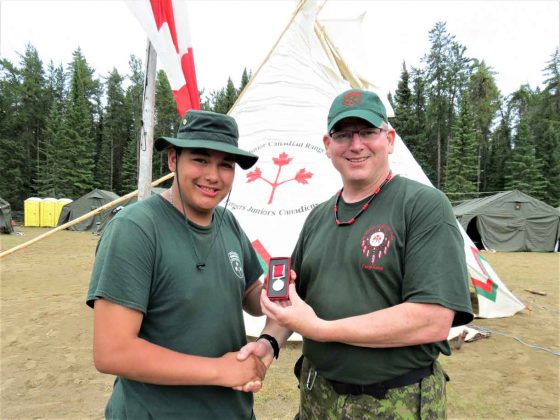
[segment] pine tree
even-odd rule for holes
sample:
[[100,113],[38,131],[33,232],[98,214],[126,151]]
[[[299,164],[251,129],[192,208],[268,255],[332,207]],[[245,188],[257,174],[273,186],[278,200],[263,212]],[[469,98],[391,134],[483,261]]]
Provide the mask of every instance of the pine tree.
[[478,177],[478,181],[479,191],[486,191],[487,187],[487,176],[489,160],[489,144],[491,133],[491,127],[497,111],[499,107],[499,91],[496,85],[495,80],[494,73],[483,61],[479,62],[475,59],[474,72],[470,79],[468,88],[471,105],[470,106],[473,112],[476,123],[477,135]]
[[409,85],[409,74],[406,68],[406,64],[403,62],[401,77],[398,83],[398,87],[394,99],[394,111],[395,115],[392,123],[395,129],[405,141],[411,134],[415,134],[414,130],[413,111],[413,101],[412,92]]
[[511,152],[511,145],[513,144],[511,124],[511,108],[507,102],[503,100],[501,109],[499,110],[500,116],[499,121],[499,125],[491,135],[489,143],[488,156],[488,163],[486,169],[486,187],[485,191],[503,191],[506,189],[505,184],[505,179],[506,171],[505,167],[510,158]]
[[59,167],[59,159],[64,159],[59,152],[59,143],[63,125],[63,103],[58,101],[53,101],[47,122],[47,127],[44,139],[45,157],[42,161],[40,168],[38,181],[37,182],[38,194],[42,197],[51,197],[62,198],[64,189],[60,182],[58,171]]
[[545,194],[547,203],[555,207],[560,206],[560,49],[557,48],[553,54],[545,69],[545,75],[547,78],[544,83],[545,87],[540,95],[540,99],[531,126],[537,140],[535,147],[536,157],[542,161],[542,171],[547,183]]
[[428,178],[434,183],[436,179],[436,167],[432,163],[430,159],[431,149],[431,145],[429,141],[429,135],[426,120],[426,97],[424,76],[419,69],[413,69],[411,74],[413,79],[412,102],[412,129],[405,140],[408,147],[418,163],[422,168]]
[[8,60],[0,59],[0,174],[0,196],[9,202],[13,209],[21,209],[23,205],[23,200],[28,197],[26,169],[26,152],[24,144],[18,136],[18,132],[20,125],[19,120],[20,88],[20,80],[17,68]]
[[100,153],[97,165],[97,184],[108,190],[113,191],[120,192],[122,172],[123,158],[126,148],[129,131],[129,119],[126,112],[125,99],[124,91],[122,86],[123,78],[114,68],[107,80],[107,103],[103,120],[103,133]]
[[[157,76],[156,89],[156,115],[154,129],[154,138],[165,136],[175,137],[178,127],[179,116],[178,114],[175,100],[165,72],[159,71]],[[153,166],[152,171],[154,179],[158,179],[169,172],[167,162],[167,151],[158,152],[154,150],[153,157]]]
[[24,173],[26,157],[26,152],[23,143],[11,136],[9,137],[0,137],[0,169],[2,176],[0,176],[0,196],[9,202],[13,210],[23,208],[23,201],[28,197],[28,193],[25,188],[26,182],[26,178]]
[[460,96],[465,87],[470,71],[470,59],[465,56],[466,48],[457,42],[454,36],[447,32],[446,23],[438,22],[430,32],[429,37],[431,44],[430,52],[424,56],[423,61],[426,65],[424,72],[426,79],[426,89],[428,96],[427,115],[429,137],[433,152],[431,159],[432,164],[436,169],[436,186],[440,189],[444,176],[443,170],[446,162],[447,145]]
[[238,92],[233,83],[230,77],[228,79],[226,87],[221,89],[218,93],[214,105],[214,112],[225,114],[229,111],[235,102],[238,96]]
[[241,93],[249,82],[252,76],[251,72],[247,72],[247,70],[248,69],[244,68],[241,79],[240,84],[238,91],[238,95],[242,94]]
[[64,189],[63,194],[67,197],[75,199],[92,189],[94,185],[94,153],[95,149],[93,139],[93,107],[87,96],[86,86],[91,86],[91,72],[79,50],[74,53],[74,59],[71,64],[70,87],[68,98],[68,106],[65,120],[60,135],[60,151],[64,153],[61,158],[59,175],[60,181],[64,183]]
[[534,197],[540,199],[544,199],[545,180],[542,174],[542,163],[535,155],[535,149],[531,138],[530,131],[526,116],[522,116],[519,121],[516,128],[517,132],[514,138],[514,147],[511,155],[511,159],[506,163],[505,187],[509,190],[516,189]]
[[125,99],[125,104],[126,114],[128,118],[128,140],[123,161],[122,186],[122,192],[127,193],[137,189],[137,180],[138,176],[137,165],[139,151],[138,146],[140,135],[142,116],[142,110],[144,75],[142,68],[142,61],[133,55],[129,59],[129,72],[128,77],[130,84],[126,90]]
[[450,143],[445,183],[445,192],[450,195],[453,200],[461,200],[475,198],[472,194],[478,191],[477,179],[478,169],[478,164],[477,149],[478,143],[477,132],[475,124],[475,116],[470,106],[468,94],[464,94],[461,100],[460,111],[458,116],[455,121],[451,138]]
[[37,180],[39,170],[44,153],[40,146],[45,131],[47,115],[49,104],[49,97],[46,85],[45,72],[37,51],[33,46],[27,44],[24,53],[21,57],[21,67],[19,71],[21,76],[20,95],[21,105],[18,117],[19,127],[17,136],[24,144],[27,156],[24,172],[26,179],[25,189],[28,193],[37,191]]

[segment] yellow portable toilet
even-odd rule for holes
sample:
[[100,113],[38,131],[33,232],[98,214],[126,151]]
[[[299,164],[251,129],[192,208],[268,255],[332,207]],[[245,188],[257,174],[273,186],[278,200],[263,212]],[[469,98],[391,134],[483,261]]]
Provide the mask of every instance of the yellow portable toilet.
[[52,227],[56,226],[57,219],[55,219],[57,199],[53,198],[46,198],[42,200],[40,205],[41,209],[40,216],[40,227]]
[[30,197],[24,201],[24,226],[40,226],[40,216],[42,198]]
[[56,206],[55,221],[55,225],[58,225],[58,221],[63,207],[68,204],[72,202],[72,200],[67,198],[61,198],[57,200]]

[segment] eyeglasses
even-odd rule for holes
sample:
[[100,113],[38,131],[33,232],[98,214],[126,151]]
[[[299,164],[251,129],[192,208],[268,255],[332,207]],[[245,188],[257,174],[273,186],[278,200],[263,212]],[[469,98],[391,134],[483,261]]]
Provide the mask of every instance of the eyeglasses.
[[358,133],[359,136],[362,141],[366,141],[373,140],[380,136],[382,132],[387,132],[388,130],[376,127],[370,127],[357,130],[345,130],[333,132],[330,133],[330,137],[337,143],[349,143],[353,140],[354,133]]

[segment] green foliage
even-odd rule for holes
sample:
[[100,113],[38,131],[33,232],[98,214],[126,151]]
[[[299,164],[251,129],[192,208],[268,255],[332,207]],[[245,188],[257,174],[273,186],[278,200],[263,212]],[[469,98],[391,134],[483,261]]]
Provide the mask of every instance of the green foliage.
[[491,132],[491,126],[500,104],[499,99],[499,91],[496,85],[494,73],[483,61],[479,62],[475,60],[474,70],[468,84],[468,94],[476,128],[477,143],[476,152],[478,159],[478,168],[479,188],[484,191],[487,186],[487,177],[489,161],[489,144]]
[[547,184],[545,194],[550,204],[555,207],[560,206],[560,50],[558,47],[553,54],[544,71],[546,77],[544,90],[540,95],[539,101],[532,126],[534,128],[536,137],[535,152],[536,156],[542,163],[542,173],[547,179]]
[[534,145],[528,123],[528,117],[522,116],[516,128],[517,132],[514,139],[514,147],[511,154],[511,158],[506,163],[506,167],[505,186],[507,190],[516,189],[540,199],[544,199],[544,192],[546,185],[545,179],[542,170],[542,162],[536,158]]
[[[154,132],[154,138],[165,136],[174,136],[178,130],[179,116],[172,91],[166,75],[164,71],[159,71],[157,76],[156,87],[156,110]],[[154,149],[152,171],[154,179],[158,179],[169,172],[167,162],[167,151],[159,152]]]
[[446,165],[447,144],[451,135],[451,131],[461,94],[465,89],[470,72],[470,59],[465,56],[466,48],[455,40],[455,36],[448,33],[445,22],[438,22],[430,32],[429,37],[431,44],[430,51],[422,58],[426,66],[423,72],[426,80],[427,106],[427,134],[432,152],[429,157],[431,166],[436,174],[435,184],[439,188],[442,184],[444,176],[443,169]]
[[490,136],[488,150],[486,172],[486,187],[485,191],[501,191],[505,190],[505,167],[506,163],[509,159],[511,152],[511,146],[513,142],[512,136],[511,119],[511,109],[509,105],[505,104],[505,109],[500,110],[500,122],[497,128]]
[[128,141],[123,159],[122,178],[121,189],[127,193],[137,189],[137,179],[138,144],[142,122],[142,108],[143,94],[144,74],[142,70],[142,61],[133,55],[129,59],[129,73],[128,77],[130,84],[126,89],[125,98],[125,107],[128,118],[127,132]]
[[215,101],[214,108],[214,112],[225,114],[229,111],[235,102],[238,96],[238,92],[233,83],[231,79],[232,78],[228,78],[227,84],[225,88],[221,89],[217,94]]
[[236,101],[243,90],[248,83],[251,77],[251,72],[244,68],[239,88],[235,88],[230,76],[225,87],[217,91],[212,91],[209,96],[205,95],[202,95],[201,104],[201,109],[204,110],[227,114]]
[[241,78],[240,85],[238,90],[238,94],[242,94],[241,93],[248,84],[252,76],[251,72],[247,72],[247,70],[245,67]]
[[[560,205],[560,52],[556,48],[544,70],[543,90],[523,86],[511,96],[502,97],[496,85],[494,72],[484,62],[466,57],[466,49],[447,30],[445,23],[438,22],[429,33],[430,49],[422,59],[424,67],[407,70],[404,61],[397,89],[391,97],[396,116],[391,122],[417,161],[434,184],[454,194],[454,200],[471,192],[495,192],[510,188],[518,188],[554,206]],[[100,187],[124,194],[137,188],[138,143],[142,124],[142,104],[144,77],[142,60],[130,56],[128,74],[124,77],[113,71],[101,82],[79,49],[74,51],[72,61],[66,70],[60,65],[49,63],[46,72],[35,48],[28,44],[17,65],[0,58],[0,196],[8,200],[14,209],[20,209],[25,198],[34,195],[77,198],[94,187]],[[179,120],[170,86],[164,73],[159,71],[156,88],[155,137],[175,134]],[[201,109],[227,113],[249,81],[252,74],[244,69],[237,88],[229,77],[223,88],[206,95],[202,92]],[[158,178],[167,172],[166,154],[154,151],[153,178]]]
[[21,142],[12,138],[0,137],[0,196],[11,204],[12,209],[21,209],[23,201],[27,198],[28,194],[26,191],[26,181],[24,170],[26,167],[26,157],[25,150]]
[[127,113],[125,94],[122,86],[123,78],[115,68],[110,74],[107,80],[107,102],[103,119],[102,138],[99,156],[96,167],[96,184],[100,187],[107,190],[121,192],[121,187],[123,160],[129,136],[129,126],[131,118]]
[[462,98],[460,106],[460,112],[454,123],[449,148],[447,164],[448,165],[445,182],[445,192],[451,196],[454,201],[461,200],[470,199],[474,197],[473,193],[478,191],[478,160],[477,153],[478,143],[475,116],[471,108],[468,95],[466,93]]

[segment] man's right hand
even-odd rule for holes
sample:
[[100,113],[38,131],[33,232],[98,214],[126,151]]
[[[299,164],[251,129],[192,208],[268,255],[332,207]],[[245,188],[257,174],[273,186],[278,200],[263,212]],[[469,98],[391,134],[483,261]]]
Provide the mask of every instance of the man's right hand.
[[238,356],[239,352],[231,352],[225,354],[219,358],[219,365],[221,378],[220,383],[223,386],[230,387],[239,390],[245,390],[244,387],[248,388],[248,392],[255,392],[260,389],[266,373],[267,367],[256,355],[249,354],[241,360]]
[[[237,354],[237,360],[242,361],[252,357],[257,357],[267,368],[270,367],[274,357],[274,351],[269,341],[261,339],[247,344],[241,348]],[[262,388],[262,383],[247,382],[242,386],[233,387],[237,390],[247,392],[257,392]]]

